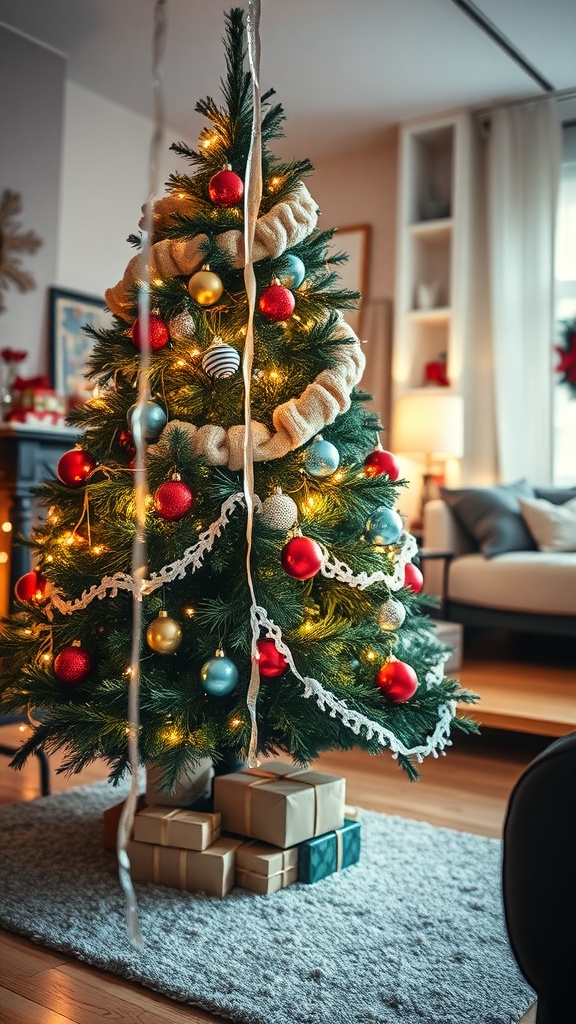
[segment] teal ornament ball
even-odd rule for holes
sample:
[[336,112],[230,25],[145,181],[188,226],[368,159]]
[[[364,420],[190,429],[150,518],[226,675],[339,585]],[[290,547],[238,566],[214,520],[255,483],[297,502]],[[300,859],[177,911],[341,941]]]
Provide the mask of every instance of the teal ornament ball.
[[401,517],[396,511],[385,506],[382,506],[374,512],[370,519],[366,524],[365,535],[366,540],[375,545],[382,545],[395,544],[399,539],[403,530],[403,525]]
[[316,438],[307,450],[304,463],[306,471],[311,475],[318,478],[324,478],[332,475],[338,468],[340,461],[340,456],[338,450],[332,443],[321,438]]
[[217,652],[215,656],[204,663],[200,673],[202,686],[207,694],[217,697],[226,696],[235,690],[239,681],[239,672],[234,663],[222,653]]
[[234,348],[218,339],[205,351],[202,360],[202,366],[207,375],[215,379],[225,379],[235,374],[239,368],[240,364],[240,353]]
[[142,435],[145,441],[156,441],[160,435],[167,422],[167,416],[165,411],[160,405],[153,401],[149,400],[146,403],[141,417],[136,415],[138,404],[133,405],[129,410],[127,416],[127,420],[134,440],[137,444],[140,429],[142,429]]
[[282,261],[281,268],[276,275],[280,283],[285,287],[290,289],[294,289],[299,287],[305,279],[306,271],[303,261],[296,255],[289,253],[283,256]]

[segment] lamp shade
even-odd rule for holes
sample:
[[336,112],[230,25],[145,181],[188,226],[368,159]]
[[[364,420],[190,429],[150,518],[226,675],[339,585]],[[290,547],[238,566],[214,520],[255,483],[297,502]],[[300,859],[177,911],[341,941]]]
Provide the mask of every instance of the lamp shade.
[[455,457],[462,457],[464,450],[464,421],[462,396],[444,392],[427,392],[420,394],[407,394],[399,396],[394,404],[393,413],[393,432],[394,448],[398,452],[426,454],[444,458]]

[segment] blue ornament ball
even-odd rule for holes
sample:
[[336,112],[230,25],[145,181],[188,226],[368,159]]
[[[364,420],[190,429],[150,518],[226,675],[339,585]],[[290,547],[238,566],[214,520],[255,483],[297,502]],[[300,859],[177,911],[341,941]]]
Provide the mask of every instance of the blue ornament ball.
[[297,256],[291,253],[286,253],[282,259],[282,266],[280,270],[276,275],[281,285],[287,288],[292,289],[298,288],[305,279],[306,270],[303,261]]
[[322,478],[330,476],[337,470],[340,462],[340,456],[338,450],[331,442],[327,441],[320,437],[315,439],[307,450],[305,457],[305,468],[308,473],[315,477]]
[[240,365],[240,354],[235,348],[217,339],[205,352],[202,359],[202,367],[207,374],[214,379],[224,379],[233,375],[238,369]]
[[383,506],[374,512],[370,519],[366,524],[365,535],[366,540],[376,545],[382,545],[395,544],[399,539],[403,530],[403,523],[399,514],[393,509]]
[[167,422],[167,415],[163,408],[154,401],[148,400],[145,405],[142,417],[142,423],[140,424],[135,415],[137,408],[137,403],[128,410],[127,419],[133,438],[137,443],[138,437],[138,431],[142,426],[143,436],[146,441],[156,441],[160,435]]
[[211,658],[202,665],[201,672],[201,684],[207,694],[218,697],[225,696],[233,692],[239,683],[239,672],[233,661],[218,652],[215,657]]

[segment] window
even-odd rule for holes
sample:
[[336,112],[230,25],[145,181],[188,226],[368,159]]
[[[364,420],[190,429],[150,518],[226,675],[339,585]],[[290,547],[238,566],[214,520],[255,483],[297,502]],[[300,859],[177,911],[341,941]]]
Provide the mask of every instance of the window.
[[[556,294],[555,311],[560,329],[562,321],[576,317],[576,125],[564,129],[564,151],[558,205],[555,273],[556,279]],[[557,485],[573,484],[576,479],[576,400],[569,388],[558,384],[554,387],[553,400],[553,482]]]

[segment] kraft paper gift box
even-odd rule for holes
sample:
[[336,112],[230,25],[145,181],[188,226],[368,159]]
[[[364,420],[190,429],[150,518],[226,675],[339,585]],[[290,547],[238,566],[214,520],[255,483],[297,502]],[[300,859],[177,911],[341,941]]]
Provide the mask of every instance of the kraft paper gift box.
[[[125,800],[121,801],[104,811],[103,816],[103,846],[107,850],[116,852],[118,827]],[[137,812],[144,808],[145,802],[144,796],[138,796]]]
[[162,788],[163,773],[160,767],[156,765],[151,765],[147,768],[146,777],[146,803],[150,806],[157,806],[188,807],[197,801],[210,796],[213,773],[213,766],[211,758],[203,758],[195,767],[182,772],[173,791],[169,792]]
[[264,763],[259,769],[249,769],[214,778],[214,809],[221,812],[223,830],[256,839],[286,849],[314,836],[318,836],[341,827],[344,821],[345,780],[309,769],[296,768],[292,765],[276,761]]
[[271,894],[297,881],[298,873],[298,850],[295,846],[286,850],[256,841],[250,841],[239,847],[236,853],[236,884],[243,888],[259,894]]
[[131,877],[134,882],[147,882],[188,891],[197,891],[223,898],[232,888],[235,878],[235,860],[236,850],[243,840],[226,837],[222,837],[204,851],[193,851],[140,842],[133,840],[128,844],[127,850],[130,861]]
[[135,840],[143,842],[191,850],[202,851],[214,843],[220,837],[220,814],[199,812],[178,808],[151,806],[142,810],[135,816],[133,834]]
[[326,835],[309,839],[300,845],[298,851],[298,881],[308,883],[314,883],[358,862],[360,856],[361,836],[361,826],[359,821],[345,820],[342,827]]

